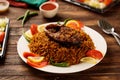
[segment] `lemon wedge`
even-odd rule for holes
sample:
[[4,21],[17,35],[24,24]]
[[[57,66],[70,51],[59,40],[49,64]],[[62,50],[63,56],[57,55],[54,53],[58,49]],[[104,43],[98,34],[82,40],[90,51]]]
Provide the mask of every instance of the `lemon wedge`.
[[98,63],[97,62],[97,60],[91,57],[85,57],[83,58],[79,61],[84,62],[94,64]]
[[32,31],[29,31],[25,32],[25,35],[30,38],[34,37],[33,36],[31,32]]
[[38,32],[43,32],[44,31],[44,27],[46,26],[42,25],[39,25],[38,28]]
[[34,63],[41,63],[39,62],[43,61],[44,57],[43,56],[37,57],[33,57],[29,56],[28,59],[30,61]]

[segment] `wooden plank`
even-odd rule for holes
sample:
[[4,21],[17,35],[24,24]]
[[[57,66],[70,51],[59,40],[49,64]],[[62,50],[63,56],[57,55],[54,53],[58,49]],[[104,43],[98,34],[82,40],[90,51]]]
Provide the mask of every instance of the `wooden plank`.
[[115,76],[86,76],[88,77],[84,76],[78,76],[80,77],[74,76],[51,76],[53,77],[49,76],[48,77],[44,76],[35,76],[37,77],[33,76],[0,76],[0,79],[3,80],[17,80],[15,79],[20,80],[64,80],[62,79],[67,80],[82,80],[80,79],[84,80],[88,80],[86,79],[93,80],[119,80],[119,76],[117,75]]

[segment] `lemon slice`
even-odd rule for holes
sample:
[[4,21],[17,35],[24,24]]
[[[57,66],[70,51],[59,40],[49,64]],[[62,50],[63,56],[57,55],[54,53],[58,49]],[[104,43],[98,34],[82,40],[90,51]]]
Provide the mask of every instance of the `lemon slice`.
[[43,32],[44,31],[44,27],[46,26],[42,25],[39,25],[38,28],[38,32]]
[[30,38],[34,37],[33,36],[31,32],[32,31],[29,31],[25,32],[25,35]]
[[29,60],[32,62],[37,63],[41,63],[39,62],[43,61],[44,57],[40,56],[42,57],[33,57],[29,56],[28,59]]
[[79,23],[75,20],[69,20],[65,25],[68,27],[79,26]]
[[79,61],[84,62],[94,64],[98,63],[97,62],[97,60],[91,57],[85,57],[83,58]]
[[70,20],[66,22],[65,25],[65,26],[69,27],[78,31],[80,31],[83,26],[84,26],[82,22],[80,21],[74,20]]

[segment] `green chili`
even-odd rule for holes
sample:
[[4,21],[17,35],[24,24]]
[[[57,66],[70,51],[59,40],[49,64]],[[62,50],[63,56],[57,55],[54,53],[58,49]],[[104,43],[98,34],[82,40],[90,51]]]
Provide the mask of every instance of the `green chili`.
[[30,12],[30,10],[27,10],[25,13],[24,17],[22,21],[22,25],[24,26],[24,24],[26,21]]
[[51,59],[50,58],[50,63],[55,66],[62,67],[68,67],[69,65],[69,63],[65,62],[57,63],[53,63],[55,62]]
[[[28,14],[28,17],[30,17],[38,15],[38,13],[36,12],[32,12]],[[24,18],[24,15],[23,15],[19,17],[18,16],[17,20],[20,20]]]
[[65,25],[69,20],[73,20],[70,18],[64,20],[64,24],[62,25]]

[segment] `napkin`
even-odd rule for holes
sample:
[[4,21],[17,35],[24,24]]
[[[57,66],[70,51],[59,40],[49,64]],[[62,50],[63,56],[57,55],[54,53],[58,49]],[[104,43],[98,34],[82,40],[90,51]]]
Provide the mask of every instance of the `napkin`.
[[15,0],[17,1],[24,2],[28,4],[33,7],[39,8],[39,6],[43,3],[47,1],[48,0]]

